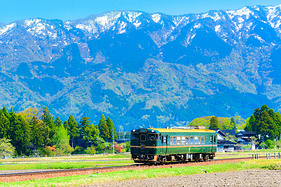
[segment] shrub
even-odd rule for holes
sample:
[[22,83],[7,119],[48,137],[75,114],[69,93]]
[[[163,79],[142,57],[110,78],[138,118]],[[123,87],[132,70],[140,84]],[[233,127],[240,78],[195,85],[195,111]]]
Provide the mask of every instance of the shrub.
[[91,146],[92,147],[87,147],[86,151],[85,149],[86,154],[95,154],[96,152],[96,151],[95,147]]

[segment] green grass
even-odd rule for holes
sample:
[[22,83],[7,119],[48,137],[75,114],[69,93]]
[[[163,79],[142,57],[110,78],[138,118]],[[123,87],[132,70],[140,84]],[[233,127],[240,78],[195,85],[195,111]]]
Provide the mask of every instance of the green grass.
[[281,152],[281,149],[260,149],[258,150],[244,151],[234,152],[222,153],[220,152],[216,153],[216,159],[228,158],[232,158],[247,157],[252,157],[252,154],[259,154],[259,156],[266,156],[266,153],[271,153],[271,156],[274,156],[274,152],[275,153]]
[[80,161],[72,162],[56,162],[36,163],[21,163],[19,164],[17,163],[5,165],[0,165],[0,170],[19,170],[38,169],[73,169],[84,168],[101,167],[118,166],[132,164],[133,162],[132,160],[122,161],[116,161],[112,160],[114,161],[86,161],[78,162]]
[[84,175],[65,177],[56,178],[39,180],[33,181],[15,182],[11,183],[0,183],[1,186],[81,186],[85,185],[105,183],[112,182],[129,180],[134,179],[142,179],[162,177],[180,176],[198,174],[202,174],[206,173],[202,170],[205,170],[209,173],[216,173],[233,171],[237,171],[255,169],[281,169],[281,159],[275,160],[253,160],[245,162],[220,164],[204,166],[183,167],[177,168],[169,168],[153,169],[137,170],[119,171],[108,173],[102,173],[100,174],[94,173],[90,175]]

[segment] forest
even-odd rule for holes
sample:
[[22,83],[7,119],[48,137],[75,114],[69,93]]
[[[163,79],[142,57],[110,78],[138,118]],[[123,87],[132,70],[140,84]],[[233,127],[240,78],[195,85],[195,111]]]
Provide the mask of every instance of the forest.
[[[115,149],[116,152],[120,152],[122,148],[129,152],[130,143],[128,142],[121,145],[113,144],[113,139],[117,139],[117,134],[113,120],[102,115],[97,125],[92,124],[89,117],[82,117],[78,123],[72,114],[64,122],[58,117],[54,118],[47,107],[43,109],[33,108],[29,108],[21,112],[15,113],[12,108],[8,111],[5,105],[0,111],[0,157],[11,156],[34,156],[45,155],[50,156],[54,155],[77,154],[85,153],[89,154],[100,153]],[[238,116],[227,118],[212,116],[197,118],[192,121],[189,126],[204,126],[209,129],[226,129],[252,131],[257,134],[257,142],[262,145],[267,141],[267,147],[271,146],[280,139],[281,131],[281,114],[268,107],[266,104],[261,107],[253,110],[253,114],[245,120]],[[130,137],[128,132],[126,139]]]
[[[112,147],[112,140],[117,138],[115,127],[112,120],[108,116],[106,119],[103,114],[97,125],[92,124],[89,117],[82,117],[78,123],[72,114],[64,123],[59,117],[55,119],[50,113],[49,109],[46,107],[42,110],[35,108],[30,108],[15,114],[12,107],[9,112],[5,106],[0,111],[0,157],[13,155],[18,156],[23,155],[28,156],[35,155],[62,155],[72,153],[87,153],[92,154],[98,152],[103,152]],[[120,152],[121,147],[118,145],[114,145],[115,149]]]

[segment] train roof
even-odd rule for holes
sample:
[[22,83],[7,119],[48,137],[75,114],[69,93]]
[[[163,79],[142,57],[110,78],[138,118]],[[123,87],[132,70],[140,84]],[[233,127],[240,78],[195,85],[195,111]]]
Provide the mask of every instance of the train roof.
[[[170,132],[194,132],[209,133],[216,133],[216,131],[207,129],[178,129],[162,128],[147,128],[147,132],[152,132],[153,129],[156,132],[162,133],[167,132],[165,133]],[[145,130],[143,129],[137,129],[141,131],[141,130]]]

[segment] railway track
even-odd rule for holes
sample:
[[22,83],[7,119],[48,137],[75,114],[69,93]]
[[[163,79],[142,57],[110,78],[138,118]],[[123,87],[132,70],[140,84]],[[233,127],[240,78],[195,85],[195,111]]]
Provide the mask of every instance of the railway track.
[[[18,173],[0,174],[0,182],[14,182],[30,180],[35,180],[49,178],[68,176],[78,175],[97,174],[101,173],[117,171],[134,170],[138,170],[154,168],[168,168],[177,167],[198,166],[209,165],[213,164],[228,163],[232,163],[250,160],[253,158],[251,157],[245,157],[243,158],[239,158],[219,159],[211,160],[204,162],[175,162],[167,164],[161,165],[152,165],[136,164],[125,166],[104,167],[92,168],[73,169],[61,170],[52,170],[44,171],[28,172]],[[264,157],[259,157],[262,158]]]

